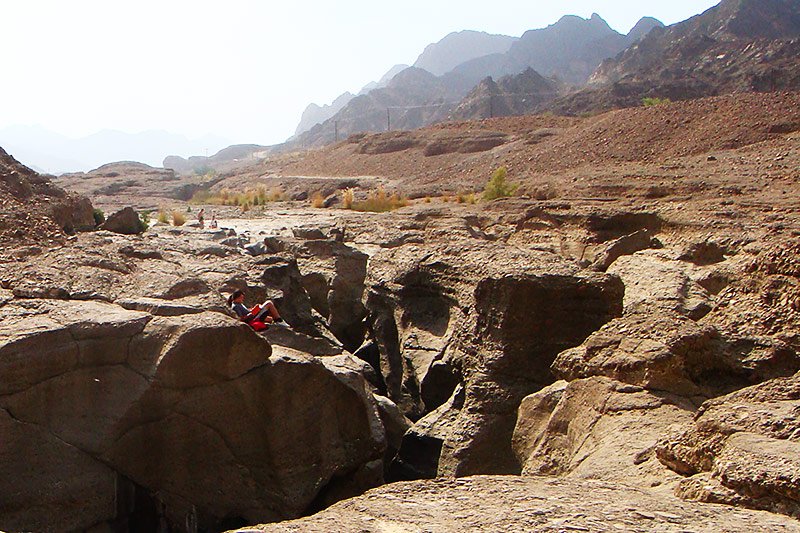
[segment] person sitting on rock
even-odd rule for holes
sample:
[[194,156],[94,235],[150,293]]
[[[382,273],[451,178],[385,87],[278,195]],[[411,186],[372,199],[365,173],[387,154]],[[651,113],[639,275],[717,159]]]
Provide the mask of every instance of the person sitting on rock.
[[249,309],[244,305],[245,293],[241,290],[236,289],[228,298],[228,304],[232,311],[243,321],[251,326],[257,331],[264,331],[271,325],[283,327],[289,327],[281,317],[276,307],[272,301],[268,300],[261,304]]

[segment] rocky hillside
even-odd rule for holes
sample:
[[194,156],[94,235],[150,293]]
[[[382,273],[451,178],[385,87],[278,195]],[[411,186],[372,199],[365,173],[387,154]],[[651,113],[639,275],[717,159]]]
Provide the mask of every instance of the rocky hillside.
[[153,167],[140,163],[132,162],[119,162],[105,165],[86,173],[64,174],[53,179],[57,184],[70,190],[75,191],[92,198],[94,203],[106,209],[118,209],[128,205],[149,210],[158,208],[161,204],[178,201],[188,201],[198,190],[209,187],[221,179],[211,176],[191,174],[180,176],[173,170]]
[[506,53],[483,57],[458,66],[454,71],[465,76],[491,76],[496,79],[504,76],[517,74],[528,68],[532,68],[546,77],[555,77],[568,84],[583,85],[602,61],[618,54],[654,28],[664,26],[658,20],[649,17],[642,19],[627,36],[614,31],[597,13],[589,19],[573,16],[566,16],[547,28],[527,31]]
[[565,88],[557,80],[545,78],[531,68],[515,76],[506,76],[495,82],[490,76],[479,83],[462,101],[452,113],[450,118],[456,120],[465,120],[530,114],[561,95]]
[[223,149],[211,156],[192,156],[187,159],[179,156],[167,156],[164,160],[162,165],[164,169],[171,170],[183,175],[190,174],[205,174],[210,170],[221,170],[231,166],[236,166],[241,161],[245,161],[249,159],[254,159],[256,154],[263,153],[267,153],[273,149],[271,147],[249,144],[242,145],[233,145]]
[[649,33],[641,42],[602,64],[590,81],[595,86],[569,97],[553,106],[554,111],[575,113],[591,110],[638,105],[643,97],[664,97],[680,99],[747,91],[797,90],[800,86],[800,75],[797,68],[797,58],[800,51],[800,3],[796,0],[725,0],[717,6],[684,22]]
[[[673,157],[696,156],[775,140],[800,128],[800,95],[796,93],[748,93],[681,102],[658,106],[629,108],[589,117],[529,116],[441,124],[410,132],[393,132],[352,138],[320,150],[312,150],[300,157],[277,159],[246,170],[237,179],[239,183],[248,176],[252,179],[267,173],[300,176],[374,176],[385,179],[413,197],[482,189],[492,171],[502,164],[508,166],[511,178],[530,185],[530,194],[548,182],[554,190],[570,189],[573,183],[585,185],[589,196],[605,196],[635,183],[618,184],[605,193],[597,180],[601,177],[615,183],[615,176],[603,170],[611,163],[630,167],[619,172],[635,176],[642,171],[641,165]],[[682,181],[671,182],[682,171],[659,167],[645,172],[638,187],[681,186]],[[723,178],[724,172],[719,164],[708,169],[718,169]]]
[[[395,76],[386,88],[375,90],[353,99],[333,117],[287,143],[281,150],[324,146],[339,139],[355,133],[383,131],[390,129],[413,129],[448,119],[464,97],[472,90],[474,98],[488,89],[475,86],[490,75],[496,80],[506,76],[519,75],[531,67],[544,76],[558,78],[557,83],[583,84],[603,60],[614,56],[660,23],[652,18],[643,19],[627,36],[617,33],[597,14],[590,19],[569,16],[544,29],[529,31],[511,44],[507,52],[483,55],[463,62],[438,77],[420,68],[409,69]],[[449,67],[459,59],[446,52],[464,39],[473,40],[473,33],[453,35],[429,53],[430,61],[434,62],[434,53],[447,55],[448,60],[435,60]],[[513,99],[503,98],[509,111],[534,109],[530,102],[542,102],[541,88],[533,87],[529,96],[516,94]],[[524,90],[531,77],[525,74],[515,81],[507,81],[503,84]],[[470,113],[461,110],[456,116],[478,118],[487,115]],[[480,107],[478,103],[466,104],[466,108]],[[459,54],[466,53],[464,48],[458,48]],[[437,72],[445,67],[436,65]],[[480,38],[481,42],[492,36]]]
[[65,234],[73,234],[79,230],[92,229],[95,225],[92,213],[92,206],[88,199],[66,191],[54,185],[48,177],[41,175],[22,165],[0,147],[0,244],[5,252],[9,246],[23,244],[53,244],[60,241]]
[[493,54],[502,54],[508,51],[513,44],[518,38],[502,35],[494,35],[483,32],[466,30],[451,33],[436,43],[428,45],[416,61],[413,66],[427,71],[437,76],[441,76],[452,70],[459,65],[473,59]]

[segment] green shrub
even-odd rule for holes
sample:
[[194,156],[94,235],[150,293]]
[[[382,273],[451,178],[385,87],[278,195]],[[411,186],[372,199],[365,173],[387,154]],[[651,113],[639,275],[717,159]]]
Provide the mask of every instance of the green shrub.
[[506,183],[507,173],[507,168],[502,166],[495,171],[485,187],[482,197],[484,201],[490,201],[495,199],[513,196],[516,192],[519,186],[518,184],[512,184]]
[[672,102],[669,98],[647,97],[642,99],[642,104],[646,107],[650,107],[668,104]]
[[104,213],[101,209],[97,208],[93,208],[93,216],[95,224],[95,226],[99,226],[103,224],[105,222],[105,218]]
[[150,221],[150,211],[140,211],[139,214],[139,224],[141,233],[149,229]]

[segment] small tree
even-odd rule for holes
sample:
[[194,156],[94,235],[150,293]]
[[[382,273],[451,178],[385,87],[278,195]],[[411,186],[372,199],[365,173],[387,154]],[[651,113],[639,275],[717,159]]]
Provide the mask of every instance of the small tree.
[[105,218],[104,213],[101,209],[97,208],[93,208],[93,217],[95,224],[96,228],[97,227],[101,225],[105,222]]
[[139,227],[141,232],[145,232],[149,229],[150,221],[150,211],[143,211],[139,213]]
[[513,196],[516,192],[519,186],[518,184],[510,184],[506,183],[507,173],[507,168],[504,165],[495,171],[486,186],[482,198],[486,201],[490,201],[495,199]]

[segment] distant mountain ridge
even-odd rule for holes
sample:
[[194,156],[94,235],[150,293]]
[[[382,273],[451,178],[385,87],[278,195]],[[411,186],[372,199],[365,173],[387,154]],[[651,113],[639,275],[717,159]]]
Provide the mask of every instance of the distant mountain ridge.
[[[497,90],[505,95],[498,100],[498,112],[515,114],[532,109],[557,96],[564,81],[571,84],[583,84],[604,58],[612,57],[652,29],[664,25],[653,18],[643,18],[626,37],[615,31],[597,14],[588,19],[568,15],[547,28],[528,31],[520,39],[470,32],[455,33],[428,47],[414,65],[427,64],[439,72],[454,64],[454,68],[439,76],[417,66],[405,70],[394,76],[384,88],[376,89],[352,99],[336,114],[290,141],[284,149],[316,147],[340,140],[353,133],[383,131],[387,129],[413,129],[448,119],[456,108],[461,107],[460,116],[469,116],[469,108],[481,117],[479,91],[473,95],[471,104],[461,102],[483,80],[490,76],[495,80],[521,74],[532,68],[540,75],[555,78],[553,87],[558,87],[555,92],[534,86],[528,99],[519,90],[510,92],[499,85]],[[508,45],[508,51],[474,57],[479,51]],[[529,74],[516,81],[506,80],[503,84],[524,86],[534,78]]]
[[496,82],[490,77],[485,78],[467,95],[452,113],[450,118],[456,120],[469,120],[487,118],[498,116],[512,116],[528,114],[533,112],[546,103],[561,95],[564,85],[557,80],[543,77],[533,69],[529,68],[516,76],[505,76]]
[[639,105],[643,97],[664,97],[674,99],[696,98],[735,92],[789,90],[800,90],[800,0],[725,0],[701,14],[667,28],[652,31],[640,41],[616,56],[603,62],[590,79],[590,86],[553,104],[552,112],[571,114],[620,107]]
[[412,66],[423,69],[437,76],[441,76],[449,72],[459,65],[469,60],[494,54],[507,52],[518,38],[504,35],[496,35],[470,30],[450,33],[438,42],[428,45]]
[[564,16],[557,22],[545,28],[527,31],[510,48],[506,53],[483,57],[463,63],[453,71],[466,76],[474,76],[478,73],[497,79],[504,76],[518,74],[531,67],[544,76],[555,77],[569,84],[582,85],[604,59],[615,56],[655,27],[663,27],[662,23],[650,17],[642,18],[627,36],[614,31],[596,12],[588,19],[570,15]]
[[[334,100],[331,104],[327,104],[320,106],[314,103],[308,105],[302,114],[300,122],[295,131],[294,137],[298,136],[332,117],[357,96],[349,92],[345,92]],[[388,71],[377,81],[370,82],[359,91],[359,95],[366,94],[372,90],[385,87],[396,74],[408,68],[408,65],[402,64],[394,66]]]

